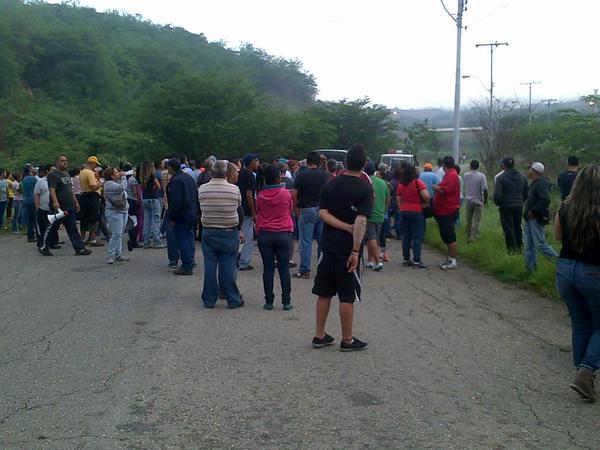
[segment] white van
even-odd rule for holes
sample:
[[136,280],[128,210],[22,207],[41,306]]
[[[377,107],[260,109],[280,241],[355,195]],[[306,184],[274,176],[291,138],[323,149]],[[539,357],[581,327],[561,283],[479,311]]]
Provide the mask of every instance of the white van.
[[397,153],[388,153],[381,156],[380,163],[386,164],[390,168],[392,169],[397,166],[404,161],[412,165],[417,165],[416,159],[413,155],[409,154]]

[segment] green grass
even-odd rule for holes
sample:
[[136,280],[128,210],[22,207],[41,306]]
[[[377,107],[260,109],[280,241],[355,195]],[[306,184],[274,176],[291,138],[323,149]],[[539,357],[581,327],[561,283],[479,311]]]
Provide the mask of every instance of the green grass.
[[[485,208],[480,227],[480,238],[475,242],[468,245],[465,229],[465,207],[461,211],[461,227],[457,230],[458,252],[459,264],[463,262],[476,269],[494,276],[500,280],[507,283],[532,290],[547,297],[558,299],[558,295],[555,288],[555,264],[538,254],[538,270],[531,275],[525,270],[524,255],[509,256],[506,251],[498,210],[493,204],[488,204]],[[442,251],[446,252],[446,247],[440,239],[437,225],[434,220],[429,219],[425,242]],[[551,235],[551,226],[546,226],[547,241],[558,251],[560,246]]]

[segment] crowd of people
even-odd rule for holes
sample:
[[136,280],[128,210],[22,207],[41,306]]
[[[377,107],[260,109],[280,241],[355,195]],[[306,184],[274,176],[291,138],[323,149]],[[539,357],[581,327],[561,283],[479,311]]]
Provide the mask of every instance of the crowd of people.
[[[310,151],[303,161],[281,159],[262,165],[257,154],[246,154],[243,159],[223,160],[212,156],[199,165],[182,155],[158,161],[143,161],[137,168],[128,162],[103,167],[96,156],[88,157],[85,166],[69,169],[69,158],[61,153],[51,165],[27,165],[21,174],[0,170],[0,227],[11,227],[16,234],[26,230],[28,242],[35,242],[41,255],[53,257],[52,250],[60,249],[59,227],[64,227],[76,255],[89,255],[94,247],[106,246],[107,264],[127,263],[123,236],[127,236],[127,250],[166,248],[167,264],[175,275],[193,275],[196,264],[195,240],[201,241],[204,271],[202,301],[205,308],[212,309],[221,297],[231,310],[245,305],[237,284],[238,272],[251,271],[255,241],[263,263],[264,310],[275,308],[274,278],[277,270],[281,284],[282,310],[292,310],[291,278],[310,279],[313,260],[318,259],[312,292],[317,296],[316,329],[312,344],[316,349],[334,344],[334,338],[325,331],[332,297],[338,295],[342,330],[340,351],[362,350],[368,345],[352,335],[353,305],[361,296],[361,269],[381,272],[390,258],[387,242],[391,237],[402,241],[402,266],[425,269],[421,248],[429,217],[434,219],[448,254],[438,265],[444,271],[458,269],[456,228],[461,224],[460,210],[464,202],[466,243],[478,241],[484,206],[488,200],[488,179],[474,159],[462,177],[460,167],[450,155],[439,160],[435,171],[432,163],[425,163],[421,171],[406,161],[393,168],[370,162],[363,147],[357,144],[348,151],[345,165]],[[579,173],[577,157],[568,159],[568,167],[558,178],[562,206],[554,221],[556,238],[563,241],[560,254],[546,242],[545,227],[552,222],[549,211],[551,186],[541,162],[531,163],[526,176],[518,171],[511,156],[500,161],[501,171],[493,177],[493,201],[498,207],[507,253],[523,253],[526,270],[536,271],[538,252],[557,263],[557,286],[571,313],[575,364],[578,370],[572,388],[588,399],[595,399],[594,374],[600,364],[600,166],[591,164]],[[300,257],[298,265],[293,258],[296,240]],[[313,254],[313,240],[317,243],[317,258]]]

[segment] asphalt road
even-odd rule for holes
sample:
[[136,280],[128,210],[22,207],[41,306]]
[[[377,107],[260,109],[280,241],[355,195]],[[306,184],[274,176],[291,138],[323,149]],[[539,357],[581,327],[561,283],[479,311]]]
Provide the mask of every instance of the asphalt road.
[[[193,277],[175,277],[167,270],[165,250],[135,250],[128,265],[106,266],[103,249],[96,249],[91,257],[74,257],[70,248],[56,251],[54,258],[43,258],[22,238],[0,235],[0,448],[124,448],[339,449],[423,448],[450,449],[481,448],[600,448],[599,407],[584,403],[567,387],[572,377],[568,316],[563,305],[505,285],[466,267],[448,274],[432,266],[440,256],[428,250],[423,259],[433,267],[428,271],[400,267],[399,246],[393,242],[393,258],[383,272],[365,274],[365,301],[356,307],[355,334],[371,344],[365,352],[340,353],[337,346],[313,350],[314,302],[311,280],[293,280],[293,311],[263,311],[260,257],[254,256],[254,272],[239,273],[239,284],[247,302],[245,308],[204,310],[200,305],[201,265]],[[336,299],[327,331],[340,340]]]

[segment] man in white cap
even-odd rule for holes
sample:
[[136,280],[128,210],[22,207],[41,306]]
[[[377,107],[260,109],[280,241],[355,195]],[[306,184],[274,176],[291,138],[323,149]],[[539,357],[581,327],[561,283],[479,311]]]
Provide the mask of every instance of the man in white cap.
[[531,164],[527,174],[531,182],[524,212],[525,226],[525,261],[526,269],[530,272],[536,271],[537,265],[536,251],[538,251],[549,259],[556,260],[559,254],[546,242],[544,228],[550,221],[548,208],[550,203],[550,186],[548,180],[543,175],[545,168],[541,162],[535,162]]

